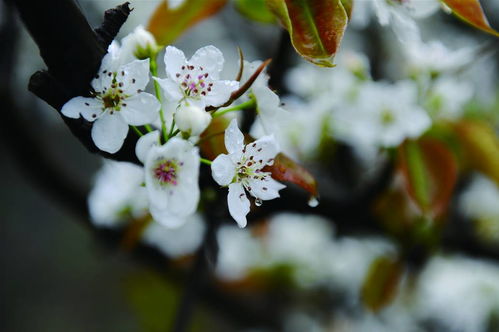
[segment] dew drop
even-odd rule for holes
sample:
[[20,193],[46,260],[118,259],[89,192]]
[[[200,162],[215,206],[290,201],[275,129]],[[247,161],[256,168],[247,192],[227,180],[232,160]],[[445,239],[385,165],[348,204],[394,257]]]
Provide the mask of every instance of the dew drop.
[[312,207],[317,207],[319,204],[319,202],[317,198],[312,196],[309,200],[308,203],[309,206]]
[[262,204],[262,200],[258,198],[255,200],[255,205],[257,206],[261,206]]

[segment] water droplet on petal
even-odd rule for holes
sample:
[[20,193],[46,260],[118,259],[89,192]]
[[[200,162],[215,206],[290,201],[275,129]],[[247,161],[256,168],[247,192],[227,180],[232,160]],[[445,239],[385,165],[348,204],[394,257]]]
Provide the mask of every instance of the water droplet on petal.
[[255,205],[257,206],[261,206],[262,204],[262,200],[258,198],[255,200]]
[[317,198],[315,197],[311,197],[308,202],[308,205],[311,207],[317,207],[319,204],[319,202]]

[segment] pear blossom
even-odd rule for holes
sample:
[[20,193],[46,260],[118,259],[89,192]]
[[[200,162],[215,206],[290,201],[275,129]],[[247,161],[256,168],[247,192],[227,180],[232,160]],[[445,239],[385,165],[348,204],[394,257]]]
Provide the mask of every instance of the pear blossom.
[[168,257],[176,258],[192,254],[198,249],[202,242],[205,229],[205,225],[200,214],[194,214],[191,216],[187,217],[185,222],[177,228],[169,228],[157,222],[151,223],[144,231],[142,238],[143,242],[153,247],[155,247]]
[[220,106],[229,100],[231,93],[235,91],[239,88],[239,82],[227,80],[220,80],[219,75],[223,68],[224,60],[223,54],[215,47],[210,45],[197,50],[188,62],[182,51],[172,46],[167,46],[164,61],[165,59],[167,78],[163,79],[155,78],[159,83],[168,99],[181,107],[186,106],[194,106],[203,109],[208,106]]
[[141,137],[137,143],[136,152],[138,159],[144,163],[145,169],[145,180],[150,206],[150,211],[154,219],[167,227],[176,228],[185,223],[186,218],[195,212],[199,201],[200,193],[198,182],[200,159],[198,149],[188,141],[175,137],[171,138],[166,144],[160,146],[160,131],[155,131]]
[[436,118],[449,119],[451,120],[460,118],[463,114],[465,104],[470,101],[474,94],[473,85],[466,81],[458,81],[450,77],[446,77],[444,76],[434,81],[429,90],[427,103],[431,115]]
[[396,84],[390,84],[378,82],[366,83],[360,91],[357,103],[350,108],[343,108],[335,111],[331,118],[331,127],[333,135],[354,145],[386,147],[395,147],[402,143],[406,138],[419,138],[431,125],[431,120],[426,111],[418,105],[417,95],[417,88],[413,81],[401,81]]
[[272,165],[275,157],[279,151],[279,146],[273,136],[265,136],[248,145],[244,145],[244,136],[237,126],[237,122],[234,118],[225,132],[225,145],[229,154],[221,154],[214,160],[211,166],[213,179],[221,186],[228,186],[229,191],[228,196],[228,205],[230,214],[236,221],[241,228],[246,226],[247,223],[246,216],[250,209],[250,203],[245,192],[246,191],[256,199],[255,203],[260,206],[263,200],[270,200],[279,197],[278,191],[286,187],[272,178],[270,173],[262,170],[266,165]]
[[159,48],[153,35],[149,31],[145,30],[143,26],[139,24],[134,30],[134,31],[122,39],[122,44],[121,48],[124,55],[131,61],[135,58],[138,59],[146,59],[153,56],[158,52]]
[[211,115],[200,108],[196,106],[186,106],[181,108],[175,113],[175,117],[176,125],[181,131],[188,134],[192,136],[198,136],[207,128],[211,121]]
[[61,111],[66,117],[78,119],[81,115],[84,119],[93,123],[91,136],[95,144],[100,150],[110,153],[115,153],[121,148],[129,130],[129,125],[139,126],[154,122],[159,115],[160,103],[153,95],[143,92],[149,81],[149,60],[136,60],[124,65],[120,65],[120,51],[116,43],[110,47],[110,52],[104,57],[98,73],[91,83],[93,90],[92,97],[76,97],[67,102],[63,107]]
[[106,160],[103,166],[98,172],[96,176],[93,188],[90,193],[88,199],[88,204],[91,221],[97,226],[111,228],[120,226],[129,218],[138,218],[148,214],[148,209],[147,192],[141,185],[144,180],[144,171],[142,167],[129,163]]
[[471,63],[475,60],[478,51],[478,47],[465,47],[454,50],[447,48],[444,44],[439,41],[424,42],[420,40],[415,42],[407,44],[404,48],[407,57],[408,65],[408,69],[411,74],[428,73],[432,75],[456,71]]

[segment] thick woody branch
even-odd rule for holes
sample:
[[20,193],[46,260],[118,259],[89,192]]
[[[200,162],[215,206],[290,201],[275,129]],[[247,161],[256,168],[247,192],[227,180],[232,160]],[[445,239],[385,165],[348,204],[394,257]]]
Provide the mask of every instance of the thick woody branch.
[[[78,96],[89,96],[91,89],[90,83],[98,69],[108,46],[115,37],[131,11],[127,3],[119,6],[106,12],[103,24],[94,32],[76,5],[73,0],[51,0],[50,5],[43,1],[31,0],[18,0],[13,2],[18,11],[23,22],[40,49],[40,54],[47,66],[47,70],[37,72],[32,77],[29,84],[29,90],[60,112],[64,104],[72,98]],[[134,152],[134,146],[139,137],[131,130],[123,147],[118,153],[112,155],[98,150],[91,139],[91,132],[92,124],[82,119],[72,119],[61,116],[72,132],[90,152],[98,153],[107,158],[125,161],[138,162]]]

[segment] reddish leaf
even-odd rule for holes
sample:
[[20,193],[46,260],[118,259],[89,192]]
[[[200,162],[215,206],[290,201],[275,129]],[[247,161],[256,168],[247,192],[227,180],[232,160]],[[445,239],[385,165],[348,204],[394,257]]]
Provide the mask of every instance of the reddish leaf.
[[317,183],[315,179],[305,168],[294,161],[288,157],[281,153],[276,156],[273,166],[269,166],[264,170],[271,172],[273,178],[279,181],[288,182],[294,183],[302,188],[311,194],[312,199],[318,197]]
[[449,7],[456,16],[473,26],[495,36],[499,36],[498,32],[492,28],[491,28],[485,15],[480,4],[479,0],[442,0],[443,3]]
[[479,171],[485,174],[494,180],[499,186],[499,139],[494,130],[487,123],[475,121],[463,121],[455,125],[455,129],[459,137],[466,161],[470,167]]
[[147,29],[154,35],[158,43],[164,45],[168,45],[178,38],[182,33],[200,21],[209,17],[215,14],[224,7],[228,0],[185,0],[182,5],[174,9],[169,8],[168,1],[164,0],[157,8],[150,19]]
[[143,233],[147,227],[153,220],[150,214],[145,215],[145,216],[138,218],[132,220],[126,229],[122,239],[121,244],[122,248],[128,251],[133,249],[137,244],[141,238]]
[[403,175],[408,193],[424,214],[426,214],[433,219],[441,217],[447,210],[457,179],[457,163],[454,156],[445,145],[434,139],[424,139],[419,141],[409,141],[403,144],[399,149],[399,165]]
[[205,158],[210,160],[214,160],[219,154],[227,154],[227,151],[225,147],[224,137],[224,133],[229,124],[229,120],[224,117],[217,117],[213,118],[208,128],[201,134],[200,139],[199,146],[201,151],[201,155]]
[[300,55],[309,61],[317,65],[328,67],[334,67],[333,59],[338,50],[348,22],[348,13],[343,4],[351,5],[351,0],[266,0],[268,6],[281,23],[289,32],[293,46]]
[[402,275],[402,264],[399,259],[388,256],[380,256],[372,263],[368,272],[361,291],[362,300],[365,306],[372,311],[376,312],[391,303],[397,293],[397,289]]

